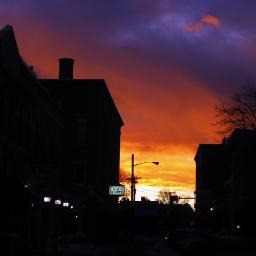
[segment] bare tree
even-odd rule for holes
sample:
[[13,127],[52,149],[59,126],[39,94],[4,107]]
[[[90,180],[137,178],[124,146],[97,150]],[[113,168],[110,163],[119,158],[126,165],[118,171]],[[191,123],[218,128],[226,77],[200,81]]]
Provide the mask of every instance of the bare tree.
[[164,204],[168,204],[169,202],[169,197],[171,192],[167,189],[163,189],[159,191],[158,194],[158,199],[160,203]]
[[125,172],[122,170],[123,171],[119,173],[119,183],[125,186],[125,192],[124,197],[123,195],[120,199],[120,201],[129,201],[131,195],[130,186],[130,177],[127,177]]
[[225,135],[231,133],[233,129],[237,128],[246,129],[256,130],[256,87],[253,83],[248,83],[248,85],[244,87],[233,93],[232,97],[227,102],[222,102],[216,106],[217,116],[217,122],[215,123],[218,127],[218,133]]
[[142,198],[141,196],[141,201],[144,202],[150,202],[150,199],[144,196]]
[[[172,198],[176,198],[177,197],[178,200],[177,194],[176,196],[176,193],[177,192],[173,192],[168,189],[163,189],[159,191],[158,194],[158,199],[161,204],[170,204],[170,202]],[[176,201],[175,199],[174,201]]]
[[123,197],[121,199],[124,201],[129,201],[131,196],[131,193],[130,186],[126,184],[122,184],[125,186],[125,193]]

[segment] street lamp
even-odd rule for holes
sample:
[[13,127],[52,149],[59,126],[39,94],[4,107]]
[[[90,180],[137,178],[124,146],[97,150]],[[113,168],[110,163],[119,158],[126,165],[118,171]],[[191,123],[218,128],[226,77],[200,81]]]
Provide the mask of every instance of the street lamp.
[[47,196],[46,195],[43,199],[45,203],[50,203],[51,201],[51,197]]
[[69,207],[69,203],[68,202],[64,202],[63,205],[63,207]]
[[132,161],[131,165],[132,169],[131,172],[132,170],[131,177],[131,201],[135,201],[135,196],[136,192],[135,185],[135,181],[136,179],[134,175],[134,167],[140,165],[148,163],[153,163],[151,164],[159,165],[159,162],[154,161],[152,162],[143,162],[135,164],[134,161],[134,154],[132,154]]

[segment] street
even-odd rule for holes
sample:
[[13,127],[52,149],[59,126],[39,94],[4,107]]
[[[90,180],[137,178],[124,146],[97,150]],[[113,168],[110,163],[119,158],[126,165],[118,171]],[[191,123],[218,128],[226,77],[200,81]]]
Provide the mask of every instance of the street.
[[179,256],[180,254],[170,249],[167,245],[166,240],[162,237],[150,235],[138,235],[131,239],[126,239],[118,243],[116,243],[101,245],[88,244],[84,245],[72,244],[65,248],[60,248],[58,251],[58,256],[71,256],[75,255],[96,256],[107,255],[116,256],[120,255],[125,256],[145,256],[143,255],[152,256]]

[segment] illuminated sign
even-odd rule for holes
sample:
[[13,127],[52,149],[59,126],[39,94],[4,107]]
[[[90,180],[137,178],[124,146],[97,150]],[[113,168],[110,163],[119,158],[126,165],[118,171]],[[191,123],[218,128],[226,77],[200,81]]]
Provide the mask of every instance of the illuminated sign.
[[125,186],[121,185],[117,186],[109,186],[109,195],[123,196],[125,192]]

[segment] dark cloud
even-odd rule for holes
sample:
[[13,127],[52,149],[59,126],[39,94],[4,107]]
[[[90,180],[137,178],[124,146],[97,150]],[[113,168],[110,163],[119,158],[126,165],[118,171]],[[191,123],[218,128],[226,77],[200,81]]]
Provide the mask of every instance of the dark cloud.
[[[184,69],[213,88],[228,88],[246,79],[253,79],[254,67],[256,63],[255,58],[247,58],[251,51],[247,49],[254,44],[255,40],[253,33],[255,21],[254,11],[256,6],[255,1],[227,1],[223,0],[209,1],[202,0],[194,1],[166,1],[142,0],[138,1],[114,0],[103,1],[87,0],[80,0],[72,1],[68,0],[42,1],[20,0],[18,1],[1,1],[0,7],[2,22],[15,23],[18,31],[21,18],[24,27],[33,24],[35,30],[37,24],[43,24],[57,37],[69,36],[78,48],[97,46],[99,50],[103,52],[107,49],[113,55],[127,51],[136,58],[146,59],[148,64],[155,65],[163,70]],[[187,34],[184,28],[189,24],[196,24],[207,15],[211,15],[220,19],[221,25],[218,29],[201,31],[193,34]]]

